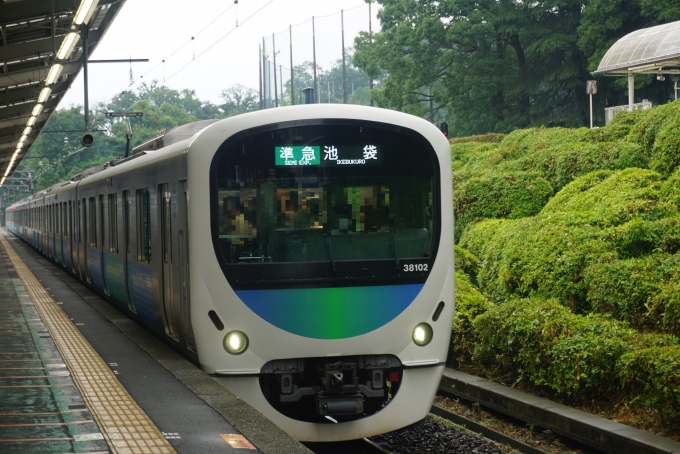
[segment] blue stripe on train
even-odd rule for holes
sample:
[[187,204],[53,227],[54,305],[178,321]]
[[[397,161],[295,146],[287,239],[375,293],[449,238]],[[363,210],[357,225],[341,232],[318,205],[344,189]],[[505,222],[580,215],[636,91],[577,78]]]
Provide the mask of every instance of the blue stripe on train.
[[92,284],[99,289],[103,291],[103,282],[101,270],[101,254],[97,249],[89,248],[88,258],[88,262]]
[[147,265],[128,261],[129,283],[130,295],[134,306],[138,314],[153,323],[158,324],[153,301],[153,280],[151,267]]

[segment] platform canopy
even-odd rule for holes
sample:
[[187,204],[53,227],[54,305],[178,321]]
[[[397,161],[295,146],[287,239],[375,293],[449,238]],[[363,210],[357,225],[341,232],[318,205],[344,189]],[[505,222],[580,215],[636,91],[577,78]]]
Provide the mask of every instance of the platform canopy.
[[607,52],[601,61],[597,70],[592,73],[613,76],[625,76],[635,74],[680,74],[680,21],[635,31],[618,40]]
[[88,32],[88,48],[90,53],[95,49],[126,0],[0,0],[0,186],[22,160],[82,68],[82,43],[81,34],[86,26]]

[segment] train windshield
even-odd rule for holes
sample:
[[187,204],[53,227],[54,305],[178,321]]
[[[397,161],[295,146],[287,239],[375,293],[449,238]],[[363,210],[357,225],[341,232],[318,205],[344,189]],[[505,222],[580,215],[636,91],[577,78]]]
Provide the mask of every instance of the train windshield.
[[315,283],[329,279],[360,280],[392,280],[399,277],[411,280],[425,277],[434,257],[439,227],[438,210],[437,160],[432,145],[416,133],[368,124],[325,124],[311,125],[305,125],[242,133],[223,144],[214,159],[211,171],[212,232],[219,260],[232,286],[240,287],[255,283]]

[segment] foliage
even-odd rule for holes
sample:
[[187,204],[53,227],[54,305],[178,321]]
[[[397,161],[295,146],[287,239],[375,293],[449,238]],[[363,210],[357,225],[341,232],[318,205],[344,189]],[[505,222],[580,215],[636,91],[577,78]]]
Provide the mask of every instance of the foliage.
[[665,176],[670,175],[680,163],[680,137],[677,133],[680,122],[680,100],[668,104],[644,111],[639,116],[628,137],[629,141],[642,145],[650,155],[650,168],[659,172]]
[[659,410],[668,425],[676,429],[680,427],[680,373],[680,346],[660,346],[633,351],[623,355],[620,359],[618,365],[623,384],[633,390],[631,394],[643,397],[648,404]]
[[537,214],[553,193],[551,185],[543,178],[539,174],[527,172],[511,172],[470,178],[455,188],[454,197],[455,228],[458,236],[470,222],[484,218],[506,218],[513,219]]
[[70,133],[52,134],[45,131],[52,130],[84,130],[83,114],[81,106],[74,106],[54,112],[43,132],[32,146],[24,165],[33,169],[37,189],[42,189],[69,178],[83,169],[102,164],[118,156],[124,155],[126,150],[126,125],[121,119],[112,120],[104,116],[105,112],[137,111],[144,113],[143,117],[130,119],[133,134],[130,147],[134,147],[149,137],[171,127],[199,120],[224,117],[257,109],[253,89],[237,85],[223,91],[224,104],[219,106],[197,99],[194,90],[174,90],[158,85],[155,81],[150,84],[142,84],[137,92],[127,91],[118,94],[108,104],[98,104],[90,114],[91,119],[90,129],[104,131],[95,135],[95,144],[89,148],[80,147],[80,133]]
[[494,305],[488,299],[481,294],[477,288],[473,285],[469,276],[461,270],[457,269],[455,275],[455,311],[453,320],[451,340],[451,347],[449,351],[448,365],[459,368],[470,363],[474,349],[478,342],[475,330],[472,323],[476,317],[488,311]]
[[[536,128],[512,131],[499,142],[458,139],[451,142],[457,238],[456,267],[466,273],[455,282],[460,291],[460,316],[454,319],[450,363],[495,377],[515,377],[529,384],[546,388],[574,402],[605,398],[628,403],[640,399],[662,413],[671,427],[680,415],[680,385],[678,381],[680,319],[680,144],[677,135],[680,103],[673,103],[646,111],[626,112],[616,116],[608,127],[597,129]],[[516,196],[517,182],[530,176],[540,178],[557,192],[547,194],[545,203]],[[523,210],[538,206],[538,213],[515,216],[508,206]]]
[[464,272],[472,283],[476,285],[477,275],[481,265],[478,259],[468,250],[456,245],[454,248],[454,260],[455,270],[458,271]]
[[[581,15],[581,4],[570,0],[534,3],[457,0],[442,2],[431,0],[416,2],[401,0],[379,0],[384,9],[379,13],[381,31],[372,35],[363,32],[355,42],[357,51],[353,61],[368,73],[376,75],[383,69],[388,75],[383,88],[372,93],[379,106],[390,107],[431,118],[437,115],[447,117],[456,136],[494,132],[508,132],[518,127],[562,121],[572,124],[583,124],[585,119],[585,97],[575,95],[582,92],[588,75],[585,71],[585,59],[576,46],[576,31]],[[436,107],[431,111],[427,105],[431,99]]]
[[678,339],[670,335],[640,334],[623,323],[598,315],[578,316],[554,300],[535,299],[515,299],[492,307],[475,319],[473,323],[479,342],[473,356],[481,365],[496,374],[518,373],[519,379],[528,381],[537,386],[545,386],[560,394],[586,400],[597,397],[613,398],[623,394],[632,397],[633,388],[621,388],[617,378],[620,372],[619,360],[626,354],[653,347],[663,347],[677,345]]
[[219,106],[224,116],[228,117],[254,111],[259,109],[259,95],[254,89],[246,87],[240,84],[236,84],[231,87],[222,91],[221,96],[224,102],[224,103]]
[[[462,235],[461,244],[480,259],[482,266],[478,276],[479,288],[497,302],[514,296],[525,297],[534,296],[558,299],[561,303],[577,312],[590,312],[594,307],[607,307],[599,289],[612,288],[616,282],[605,284],[592,276],[605,270],[613,272],[606,264],[622,259],[643,256],[665,248],[674,253],[677,235],[671,227],[680,214],[674,205],[659,200],[660,176],[655,172],[639,169],[627,169],[619,172],[597,171],[576,179],[551,199],[537,216],[518,220],[487,220],[470,226]],[[639,305],[633,292],[619,295],[629,300],[618,303],[631,308]],[[639,313],[639,309],[630,312],[626,309],[616,313],[623,317]],[[656,273],[654,279],[663,280],[663,275]]]
[[[322,103],[344,103],[343,88],[343,72],[342,59],[337,59],[331,66],[331,70],[326,70],[317,64],[316,68],[318,88],[318,100]],[[353,48],[347,48],[345,58],[345,74],[344,78],[347,88],[347,102],[351,104],[370,105],[369,78],[366,73],[352,63]],[[304,102],[302,92],[303,88],[314,88],[314,63],[306,60],[303,64],[294,66],[294,84],[296,105]],[[291,104],[291,86],[289,78],[284,85],[280,101],[283,106]],[[381,82],[382,77],[379,73],[374,82],[374,86]]]
[[[385,75],[384,85],[370,93],[379,106],[398,109],[433,120],[447,119],[453,136],[506,132],[533,125],[585,125],[589,121],[585,84],[611,45],[627,34],[640,29],[677,20],[679,7],[674,0],[591,0],[584,2],[565,0],[534,2],[452,0],[438,1],[378,0],[383,7],[379,15],[381,31],[373,34],[363,33],[355,40],[356,53],[352,61],[371,76]],[[625,78],[609,78],[598,75],[598,93],[593,99],[596,122],[603,122],[605,106],[627,104]],[[659,82],[651,75],[636,75],[636,101],[646,98],[659,105],[667,102],[672,91],[672,81]],[[615,127],[607,132],[614,133],[625,128]],[[623,137],[616,134],[609,141]]]
[[497,143],[501,142],[504,138],[506,134],[494,133],[488,133],[490,134],[485,134],[462,137],[451,139],[448,141],[452,144],[463,143],[475,142],[488,143]]

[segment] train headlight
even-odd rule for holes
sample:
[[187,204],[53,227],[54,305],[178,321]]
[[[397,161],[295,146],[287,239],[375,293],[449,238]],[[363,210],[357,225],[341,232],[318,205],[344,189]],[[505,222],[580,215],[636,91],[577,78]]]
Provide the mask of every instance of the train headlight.
[[230,331],[225,335],[223,343],[224,347],[229,354],[238,355],[244,352],[247,348],[249,343],[248,338],[244,332],[238,331]]
[[433,331],[430,325],[426,323],[419,323],[414,329],[412,333],[412,337],[415,344],[422,347],[427,345],[431,340],[433,336]]

